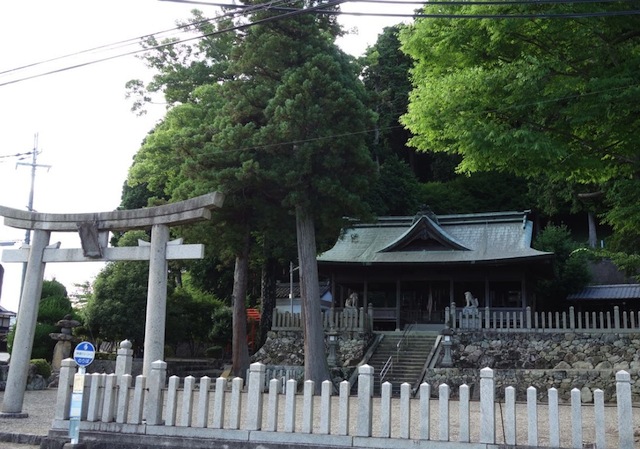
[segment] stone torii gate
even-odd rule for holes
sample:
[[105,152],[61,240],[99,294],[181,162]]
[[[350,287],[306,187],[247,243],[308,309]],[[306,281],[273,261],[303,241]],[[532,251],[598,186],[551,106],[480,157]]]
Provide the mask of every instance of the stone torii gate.
[[[174,259],[198,259],[204,256],[204,246],[200,244],[188,245],[182,244],[181,240],[169,242],[169,227],[210,219],[212,209],[221,207],[224,199],[223,193],[215,192],[184,201],[150,208],[93,213],[69,214],[55,214],[31,212],[0,206],[0,216],[4,216],[5,225],[35,232],[29,247],[13,250],[4,250],[2,262],[27,262],[7,382],[0,417],[28,417],[22,410],[30,357],[33,343],[45,266],[49,262],[69,262],[146,260],[150,262],[145,328],[143,371],[146,376],[150,371],[151,363],[164,358],[164,345],[166,314],[167,274],[167,261]],[[151,243],[136,247],[108,248],[108,232],[151,228]],[[59,243],[49,245],[51,232],[79,232],[82,249],[61,249]]]

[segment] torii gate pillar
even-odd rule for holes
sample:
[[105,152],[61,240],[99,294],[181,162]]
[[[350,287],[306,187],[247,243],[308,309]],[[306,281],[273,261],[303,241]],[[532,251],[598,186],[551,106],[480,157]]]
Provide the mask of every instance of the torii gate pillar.
[[10,362],[10,367],[4,395],[2,412],[11,414],[17,417],[27,417],[28,415],[22,413],[22,406],[26,384],[38,313],[40,296],[42,292],[42,283],[45,266],[43,259],[44,250],[49,245],[50,231],[36,230],[32,239],[19,309],[17,316],[16,327]]
[[169,228],[165,225],[153,225],[151,235],[151,247],[149,273],[145,329],[143,368],[143,375],[148,376],[151,371],[151,364],[155,361],[164,359],[164,346],[166,315],[167,269],[166,249],[169,238]]
[[[150,260],[145,330],[143,369],[145,375],[149,375],[153,361],[164,359],[164,345],[166,318],[167,260],[172,259],[198,259],[204,256],[204,245],[169,244],[169,226],[186,224],[211,218],[211,209],[221,207],[224,199],[222,193],[214,192],[176,203],[142,209],[82,214],[50,214],[19,210],[0,206],[0,216],[5,216],[5,225],[35,231],[30,248],[3,251],[2,258],[4,262],[28,262],[18,315],[15,336],[4,397],[0,416],[20,418],[29,416],[22,409],[42,287],[44,269],[47,262],[75,262],[131,260]],[[151,245],[135,247],[107,248],[107,232],[119,231],[151,228]],[[57,245],[49,246],[51,231],[64,232],[79,232],[83,249],[60,249]]]

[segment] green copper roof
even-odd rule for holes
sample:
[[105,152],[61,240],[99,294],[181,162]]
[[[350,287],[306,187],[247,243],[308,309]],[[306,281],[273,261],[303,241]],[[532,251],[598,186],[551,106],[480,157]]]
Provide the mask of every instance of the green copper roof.
[[414,217],[380,217],[376,223],[357,223],[343,230],[342,235],[333,247],[318,257],[318,263],[347,263],[378,264],[399,263],[436,264],[502,262],[524,259],[552,257],[552,253],[538,251],[531,248],[532,231],[533,225],[527,218],[528,211],[522,212],[509,212],[435,216],[431,214],[420,214]]

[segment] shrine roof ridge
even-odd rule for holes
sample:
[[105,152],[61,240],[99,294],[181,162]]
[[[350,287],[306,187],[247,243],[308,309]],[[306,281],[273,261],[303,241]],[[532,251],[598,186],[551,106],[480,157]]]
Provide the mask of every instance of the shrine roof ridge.
[[221,192],[213,192],[182,201],[148,208],[90,213],[44,213],[20,210],[0,205],[0,216],[4,216],[4,224],[11,227],[23,229],[69,232],[78,230],[78,223],[96,222],[97,229],[107,231],[124,230],[140,228],[148,228],[156,224],[179,225],[211,218],[211,209],[222,207],[224,196]]

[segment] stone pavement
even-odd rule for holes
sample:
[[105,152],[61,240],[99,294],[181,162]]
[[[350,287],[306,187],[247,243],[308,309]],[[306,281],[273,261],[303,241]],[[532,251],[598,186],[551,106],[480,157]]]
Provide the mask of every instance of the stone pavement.
[[[26,391],[24,399],[23,412],[28,414],[28,418],[4,418],[0,417],[0,449],[34,449],[39,448],[40,439],[46,436],[51,426],[54,414],[54,410],[57,390],[53,389],[46,389],[48,390]],[[0,392],[0,404],[2,401],[4,392]]]

